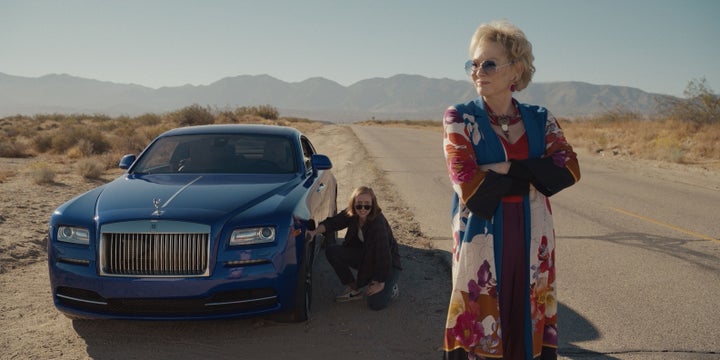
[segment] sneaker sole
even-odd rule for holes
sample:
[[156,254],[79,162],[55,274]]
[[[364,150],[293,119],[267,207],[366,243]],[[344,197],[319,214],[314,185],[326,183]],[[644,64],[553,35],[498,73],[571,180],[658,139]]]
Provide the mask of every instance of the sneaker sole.
[[358,300],[362,299],[362,294],[355,294],[357,295],[342,296],[336,297],[336,301],[339,302],[346,302]]

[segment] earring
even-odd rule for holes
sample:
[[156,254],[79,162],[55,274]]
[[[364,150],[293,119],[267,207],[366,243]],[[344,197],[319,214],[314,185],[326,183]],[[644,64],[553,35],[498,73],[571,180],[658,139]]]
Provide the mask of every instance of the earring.
[[511,92],[515,92],[516,90],[516,86],[513,82],[513,84],[511,84],[510,89]]

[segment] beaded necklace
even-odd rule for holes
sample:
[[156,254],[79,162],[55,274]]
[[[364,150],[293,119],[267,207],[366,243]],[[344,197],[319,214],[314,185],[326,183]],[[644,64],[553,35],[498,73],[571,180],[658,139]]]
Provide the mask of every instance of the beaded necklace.
[[509,140],[509,126],[519,123],[522,119],[516,104],[513,100],[513,105],[514,112],[510,115],[498,115],[491,109],[487,103],[485,103],[485,107],[487,111],[489,119],[491,124],[498,126],[500,126],[502,131],[505,138]]

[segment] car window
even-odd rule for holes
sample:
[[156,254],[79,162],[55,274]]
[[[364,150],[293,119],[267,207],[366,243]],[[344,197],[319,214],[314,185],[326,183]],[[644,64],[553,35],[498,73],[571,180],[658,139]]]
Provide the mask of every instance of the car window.
[[272,174],[295,173],[298,168],[295,155],[296,151],[290,138],[266,135],[235,134],[201,134],[166,137],[159,139],[141,155],[132,171],[134,173],[229,173],[256,174]]
[[145,167],[149,169],[161,169],[165,166],[170,163],[171,156],[175,153],[175,150],[177,146],[177,141],[164,141],[159,143],[154,147],[153,156],[151,157],[147,157],[145,163],[146,163]]
[[303,152],[304,163],[306,172],[312,169],[311,161],[311,158],[314,153],[315,155],[315,149],[307,138],[303,136],[301,139],[302,146]]

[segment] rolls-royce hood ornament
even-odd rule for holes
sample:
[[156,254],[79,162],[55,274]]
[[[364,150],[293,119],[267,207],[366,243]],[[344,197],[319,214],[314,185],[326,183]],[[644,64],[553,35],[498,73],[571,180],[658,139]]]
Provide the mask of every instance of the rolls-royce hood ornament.
[[154,198],[153,201],[154,212],[150,215],[155,216],[159,216],[163,213],[162,212],[160,209],[162,199],[158,198]]

